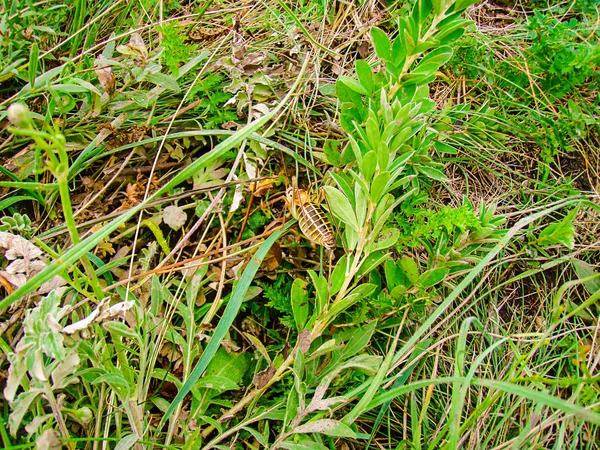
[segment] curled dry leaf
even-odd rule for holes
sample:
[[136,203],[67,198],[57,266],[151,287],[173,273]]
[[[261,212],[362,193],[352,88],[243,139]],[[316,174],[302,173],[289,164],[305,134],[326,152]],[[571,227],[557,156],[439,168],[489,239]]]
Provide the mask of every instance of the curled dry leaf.
[[108,94],[112,94],[115,89],[116,79],[111,66],[105,65],[95,67],[95,72],[101,86]]
[[[19,288],[25,284],[29,279],[47,267],[43,257],[43,252],[36,246],[26,239],[20,236],[5,232],[0,232],[0,250],[6,259],[10,262],[6,268],[0,271],[0,276],[6,280],[14,289]],[[56,276],[42,285],[36,292],[36,294],[45,294],[65,284],[65,282],[60,276]]]
[[78,331],[80,331],[88,327],[95,322],[101,322],[114,317],[124,315],[124,313],[132,308],[135,302],[133,300],[124,302],[121,302],[109,307],[107,307],[109,300],[106,296],[99,304],[87,317],[79,321],[65,327],[61,331],[66,334],[72,334]]

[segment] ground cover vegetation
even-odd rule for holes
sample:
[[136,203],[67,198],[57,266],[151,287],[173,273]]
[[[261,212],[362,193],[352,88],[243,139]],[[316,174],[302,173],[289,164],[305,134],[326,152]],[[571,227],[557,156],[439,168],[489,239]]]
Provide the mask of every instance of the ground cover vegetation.
[[15,0],[0,3],[0,283],[0,378],[3,391],[0,436],[3,448],[190,448],[360,449],[365,448],[587,448],[600,448],[599,249],[600,245],[598,85],[600,80],[599,8],[593,0],[567,2],[442,0],[402,1],[112,1],[34,2]]

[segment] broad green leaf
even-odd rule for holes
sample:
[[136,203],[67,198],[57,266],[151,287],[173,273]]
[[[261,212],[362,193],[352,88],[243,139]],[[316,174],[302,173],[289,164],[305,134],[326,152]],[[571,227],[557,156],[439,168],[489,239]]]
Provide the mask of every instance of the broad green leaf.
[[373,180],[371,187],[370,193],[371,201],[376,204],[380,201],[383,196],[387,193],[387,187],[390,177],[390,172],[385,171],[378,174]]
[[440,182],[444,182],[448,181],[447,177],[441,171],[430,166],[427,166],[415,164],[415,168],[421,173],[432,179]]
[[341,361],[344,361],[364,350],[369,343],[378,323],[376,319],[367,324],[367,325],[354,328],[351,339],[346,344],[341,351]]
[[111,333],[111,334],[131,339],[140,345],[142,342],[140,337],[137,333],[124,323],[116,321],[111,321],[103,323],[103,327]]
[[328,301],[329,297],[328,286],[326,278],[323,276],[318,276],[315,271],[309,269],[308,273],[311,279],[313,285],[315,289],[316,297],[315,312],[318,316],[323,311]]
[[369,250],[372,252],[383,250],[395,245],[398,240],[400,235],[400,231],[396,228],[386,228],[375,238],[369,247]]
[[444,279],[449,272],[449,268],[444,267],[442,268],[438,268],[426,271],[419,278],[416,285],[423,288],[428,288],[434,286],[444,280]]
[[347,76],[340,76],[338,80],[355,92],[362,95],[366,95],[368,94],[367,90],[359,81],[354,79]]
[[154,84],[159,87],[175,92],[180,92],[180,88],[175,78],[169,75],[160,72],[158,73],[153,73],[145,75],[144,79],[149,82]]
[[377,27],[373,27],[371,30],[371,35],[376,53],[378,57],[385,61],[392,61],[391,44],[389,38],[386,33]]
[[361,265],[356,275],[360,277],[368,274],[376,268],[382,263],[387,260],[389,260],[389,254],[383,253],[379,251],[371,251],[369,255],[365,259]]
[[373,72],[370,66],[366,61],[362,60],[356,60],[356,72],[361,85],[366,89],[368,95],[372,95],[374,89]]
[[390,291],[398,285],[397,266],[396,262],[392,259],[388,259],[384,265],[384,272],[387,286]]
[[[406,50],[403,39],[402,39],[400,33],[394,40],[392,47],[392,62],[394,66],[399,68],[403,66],[405,62],[406,58]],[[399,74],[394,74],[397,76]]]
[[115,450],[128,450],[132,448],[138,442],[139,438],[134,434],[126,434],[126,435],[122,437],[115,447]]
[[329,290],[332,297],[340,290],[345,280],[346,274],[349,267],[349,261],[347,255],[343,255],[338,261],[333,271],[330,279],[330,283]]
[[278,447],[288,450],[330,450],[330,448],[320,443],[312,441],[295,441],[287,440],[280,443]]
[[291,430],[291,433],[300,434],[316,433],[323,434],[334,437],[348,437],[353,438],[357,436],[351,428],[339,421],[331,419],[318,419],[296,427]]
[[359,228],[356,215],[347,197],[338,190],[332,186],[325,186],[324,189],[327,195],[329,207],[331,208],[331,212],[348,226],[349,226],[358,232]]
[[403,273],[413,285],[417,285],[419,277],[419,270],[417,265],[414,260],[407,256],[404,256],[400,261],[400,267]]
[[444,154],[456,155],[459,152],[455,148],[443,142],[437,141],[434,144],[434,145],[436,149],[439,153]]
[[454,11],[459,12],[474,4],[480,0],[457,0],[454,7]]
[[[225,348],[221,347],[217,352],[207,367],[205,375],[207,377],[222,377],[231,381],[232,384],[239,384],[246,373],[248,366],[247,354],[245,353],[228,352]],[[219,389],[217,386],[215,389]]]
[[361,168],[364,181],[368,184],[371,180],[377,168],[377,156],[375,151],[371,150],[364,155]]

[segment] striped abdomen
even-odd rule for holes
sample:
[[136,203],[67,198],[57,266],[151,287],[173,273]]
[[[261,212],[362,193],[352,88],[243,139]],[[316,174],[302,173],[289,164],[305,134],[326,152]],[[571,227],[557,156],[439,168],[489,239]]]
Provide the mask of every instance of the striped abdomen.
[[303,190],[288,190],[287,201],[293,217],[298,220],[299,227],[303,234],[311,241],[319,245],[332,249],[336,247],[336,242],[334,233],[330,224],[320,207],[310,202],[308,193]]

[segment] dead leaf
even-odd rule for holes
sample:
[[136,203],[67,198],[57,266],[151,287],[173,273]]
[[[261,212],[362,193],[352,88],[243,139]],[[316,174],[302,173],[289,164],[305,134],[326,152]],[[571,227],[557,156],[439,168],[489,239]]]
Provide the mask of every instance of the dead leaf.
[[264,259],[261,264],[260,269],[267,272],[272,272],[276,270],[280,265],[282,258],[282,253],[280,245],[276,241],[272,246]]
[[48,429],[43,431],[40,435],[36,440],[36,450],[60,450],[62,447],[62,442],[59,434],[56,430]]
[[67,334],[71,334],[83,330],[88,327],[93,323],[100,322],[117,317],[121,317],[134,306],[135,302],[133,300],[124,302],[120,302],[112,306],[108,307],[109,299],[107,296],[98,305],[86,318],[67,326],[62,329],[61,332]]
[[120,45],[115,48],[120,53],[124,55],[131,56],[135,59],[145,62],[148,57],[148,51],[143,39],[139,33],[133,33],[130,37],[129,43],[125,45]]
[[[0,250],[8,261],[12,261],[0,274],[14,288],[18,288],[22,286],[32,277],[46,268],[48,266],[43,259],[43,252],[36,246],[26,239],[20,236],[5,232],[0,232]],[[57,276],[44,284],[37,293],[41,293],[42,288],[46,288],[51,285],[54,288],[64,285],[66,283],[61,277]]]
[[261,197],[265,195],[269,190],[273,188],[274,185],[278,178],[276,177],[269,177],[262,180],[250,183],[249,188],[253,196],[257,197]]
[[163,222],[174,230],[178,230],[186,223],[187,219],[187,215],[181,206],[174,205],[170,205],[164,209],[163,214]]
[[116,79],[111,66],[98,66],[95,70],[96,75],[102,88],[109,94],[113,93],[115,89]]
[[256,389],[260,389],[264,387],[271,379],[275,375],[276,369],[272,364],[268,368],[256,374],[253,380],[253,383]]
[[[243,197],[242,186],[238,184],[235,188],[234,193],[234,194],[230,208],[230,213],[232,213],[236,211],[240,206],[243,199]],[[237,180],[237,177],[233,177],[236,178]]]
[[298,342],[300,351],[305,354],[308,351],[311,344],[311,334],[310,330],[302,330],[299,335],[299,337]]

